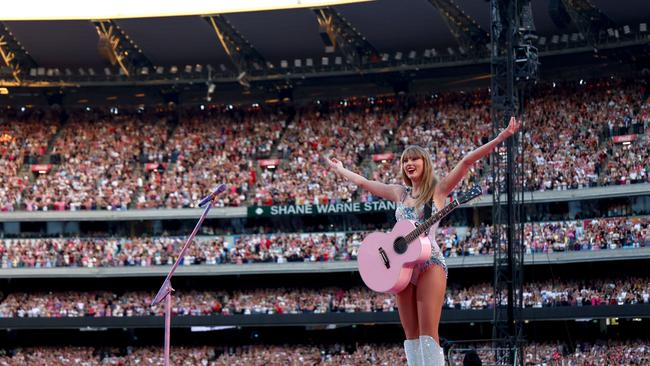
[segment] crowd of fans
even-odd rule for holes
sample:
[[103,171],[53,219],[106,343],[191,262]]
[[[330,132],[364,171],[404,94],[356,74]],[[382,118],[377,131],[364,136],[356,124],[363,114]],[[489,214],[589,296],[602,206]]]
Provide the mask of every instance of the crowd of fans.
[[[322,364],[336,366],[368,365],[389,366],[407,364],[402,346],[398,344],[349,344],[311,345],[288,344],[282,345],[250,345],[223,347],[204,346],[188,347],[174,347],[170,360],[174,365],[191,366],[249,366],[276,365],[297,366]],[[644,340],[631,340],[627,341],[613,341],[579,342],[571,344],[564,342],[530,343],[523,348],[525,365],[538,366],[546,365],[553,366],[642,365],[650,363],[650,344]],[[156,347],[129,347],[125,349],[105,347],[100,348],[82,347],[33,347],[6,350],[0,353],[0,366],[39,366],[43,365],[62,366],[122,366],[126,365],[163,366],[162,348]],[[489,344],[453,344],[446,352],[450,366],[462,366],[467,353],[474,351],[485,365],[494,362],[494,352]]]
[[[420,98],[415,107],[411,108],[396,134],[396,139],[400,152],[406,145],[419,145],[426,148],[432,154],[433,166],[435,174],[442,176],[452,170],[466,154],[488,141],[491,131],[489,95],[484,90],[468,93],[463,92],[442,94],[436,94],[427,98]],[[458,189],[465,190],[476,184],[481,184],[481,178],[485,172],[485,158],[473,165],[467,175],[461,182]],[[402,183],[397,179],[385,175],[390,174],[398,178],[399,168],[399,161],[392,164],[392,169],[382,171],[382,179]]]
[[[573,344],[564,342],[544,343],[532,343],[523,348],[524,365],[539,366],[588,366],[611,365],[644,365],[650,363],[650,348],[648,342],[643,340],[634,340],[622,341],[605,340],[593,342],[580,341]],[[494,361],[494,352],[491,345],[485,344],[464,345],[460,344],[454,346],[448,356],[449,366],[462,366],[465,355],[472,350],[478,355],[484,365]]]
[[[102,267],[170,265],[176,261],[176,256],[184,242],[183,237],[76,238],[40,238],[0,239],[0,268]],[[181,264],[186,265],[214,265],[226,263],[244,264],[251,263],[320,262],[336,260],[356,260],[358,249],[367,232],[329,232],[325,233],[289,233],[253,234],[230,236],[200,236],[190,247]],[[621,217],[571,221],[532,223],[524,224],[524,244],[526,254],[574,251],[590,251],[650,247],[650,217]],[[436,234],[436,240],[445,257],[492,255],[495,247],[492,241],[492,226],[482,225],[478,227],[438,227]]]
[[[154,238],[135,237],[131,238],[62,238],[40,239],[6,239],[0,241],[0,268],[34,267],[39,268],[62,267],[83,267],[144,266],[167,265],[174,263],[177,259],[176,255],[184,243],[184,238],[176,237],[158,237]],[[181,265],[214,265],[224,263],[244,263],[269,262],[282,263],[292,261],[328,261],[337,259],[344,260],[352,257],[347,248],[359,243],[362,238],[360,233],[320,233],[316,234],[289,234],[247,235],[232,237],[200,237],[192,244],[182,260]]]
[[[347,166],[369,177],[386,182],[399,182],[399,155],[373,161],[372,154],[399,153],[408,144],[420,144],[432,153],[435,172],[441,176],[447,173],[471,150],[488,141],[491,136],[490,97],[487,91],[451,92],[409,97],[356,98],[297,107],[290,114],[277,108],[224,106],[180,111],[178,120],[169,111],[75,112],[63,119],[55,112],[17,112],[0,117],[0,156],[1,162],[0,207],[4,210],[76,210],[80,209],[175,208],[191,207],[218,182],[228,182],[229,189],[218,202],[218,206],[324,203],[376,199],[326,169],[321,157],[334,155]],[[527,103],[523,138],[525,190],[560,190],[605,185],[648,182],[650,169],[649,144],[650,103],[643,99],[643,88],[637,81],[603,79],[574,85],[539,85]],[[460,185],[460,191],[478,183],[487,193],[493,187],[487,158],[475,164]],[[53,165],[52,171],[37,175],[34,182],[29,183],[29,172],[19,174],[22,165],[42,162],[46,154]],[[276,157],[280,164],[268,169],[260,166],[255,159]],[[634,137],[624,145],[612,141],[623,134]]]
[[220,196],[216,206],[240,206],[248,202],[250,192],[257,180],[254,159],[270,157],[271,150],[284,127],[286,117],[279,112],[263,111],[259,107],[251,110],[226,113],[220,110],[209,110],[205,112],[186,115],[166,145],[165,154],[171,163],[163,172],[152,170],[147,174],[145,186],[136,203],[136,208],[155,208],[159,207],[174,208],[196,207],[197,202],[211,190],[218,181],[228,183],[228,190]]
[[[348,313],[365,312],[394,312],[397,308],[393,295],[373,292],[362,286],[348,289],[336,288],[281,288],[228,291],[193,291],[176,295],[172,310],[175,315],[190,316],[248,314],[288,314],[342,312]],[[9,293],[4,298],[0,297],[0,318],[23,317],[121,317],[163,315],[163,306],[149,307],[155,293],[139,292],[126,292],[122,294],[101,291],[91,292]],[[569,306],[587,306],[641,304],[650,304],[650,279],[645,278],[599,279],[577,281],[549,281],[528,283],[524,285],[523,299],[525,307],[535,308]],[[443,307],[447,309],[470,310],[490,309],[494,307],[492,284],[485,283],[463,288],[453,285],[448,288]]]
[[[530,190],[549,190],[582,188],[603,184],[603,180],[611,179],[611,171],[605,169],[605,163],[608,159],[617,165],[621,163],[617,157],[607,153],[606,146],[613,135],[627,133],[631,125],[638,126],[644,121],[647,127],[647,101],[643,101],[641,85],[634,82],[625,82],[618,80],[607,79],[571,87],[561,86],[548,89],[532,99],[527,106],[528,131],[525,141],[528,153],[524,156],[526,167],[526,184]],[[647,171],[650,161],[638,156],[633,158],[634,164],[639,164]]]
[[346,100],[337,105],[321,104],[316,107],[307,107],[300,111],[292,122],[288,124],[283,135],[276,148],[283,162],[276,170],[264,170],[256,187],[256,196],[252,203],[269,205],[276,204],[318,204],[353,201],[357,187],[332,173],[323,162],[323,156],[334,157],[350,167],[356,166],[365,158],[376,153],[382,153],[388,149],[393,134],[398,124],[400,110],[398,101],[392,98]]
[[609,142],[608,159],[606,167],[607,174],[603,178],[603,185],[620,185],[646,182],[650,182],[650,135],[642,136],[636,141],[628,143],[620,143]]
[[12,211],[19,208],[23,198],[23,191],[27,188],[29,181],[29,164],[45,163],[42,159],[47,153],[48,144],[59,128],[59,117],[57,112],[53,110],[46,113],[36,110],[31,113],[8,113],[0,117],[0,211]]
[[[253,366],[274,365],[297,366],[323,364],[335,366],[354,365],[371,365],[390,366],[405,363],[405,358],[395,345],[335,345],[286,345],[282,346],[264,345],[249,345],[234,347],[174,347],[170,357],[170,362],[175,365],[190,366]],[[97,349],[86,347],[68,347],[58,348],[38,347],[11,350],[5,355],[0,355],[0,366],[38,366],[42,365],[63,366],[123,366],[128,365],[163,366],[162,348],[148,347],[121,349],[113,349],[109,348]]]
[[[647,129],[650,118],[648,114],[648,102],[643,100],[642,88],[639,84],[612,80],[602,80],[595,82],[570,86],[553,84],[540,87],[526,105],[525,132],[523,136],[525,189],[536,191],[574,189],[602,185],[647,182],[650,166],[643,134]],[[443,175],[450,171],[468,152],[489,140],[491,129],[489,95],[483,91],[440,94],[418,99],[417,107],[412,108],[397,132],[396,139],[400,150],[407,144],[417,144],[428,148],[434,159],[434,168],[438,174]],[[460,185],[461,191],[472,185],[481,185],[485,191],[490,191],[493,185],[491,176],[486,176],[487,159],[476,163]],[[607,148],[612,137],[627,133],[639,133],[641,142],[633,144],[625,155],[615,154]],[[388,182],[398,182],[399,166],[395,164],[379,167],[380,172],[375,177]],[[609,170],[605,165],[606,161],[610,163]]]
[[139,188],[141,171],[139,161],[146,148],[166,141],[167,133],[167,125],[164,119],[160,120],[154,116],[110,115],[88,113],[72,115],[60,132],[53,145],[50,160],[55,163],[51,173],[38,175],[25,191],[24,204],[26,210],[84,210],[98,209],[121,210],[127,209],[131,205],[133,196]]

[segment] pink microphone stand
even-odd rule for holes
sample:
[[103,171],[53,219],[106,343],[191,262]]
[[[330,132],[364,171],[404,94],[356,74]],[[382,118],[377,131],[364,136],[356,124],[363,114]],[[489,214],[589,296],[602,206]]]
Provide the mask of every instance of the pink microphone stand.
[[201,200],[199,207],[207,206],[206,207],[190,236],[188,238],[166,278],[151,304],[152,307],[159,304],[165,299],[165,320],[164,343],[164,366],[170,366],[170,335],[171,317],[172,295],[174,290],[171,285],[171,279],[180,262],[203,222],[219,194],[225,190],[225,185],[221,184],[209,195]]

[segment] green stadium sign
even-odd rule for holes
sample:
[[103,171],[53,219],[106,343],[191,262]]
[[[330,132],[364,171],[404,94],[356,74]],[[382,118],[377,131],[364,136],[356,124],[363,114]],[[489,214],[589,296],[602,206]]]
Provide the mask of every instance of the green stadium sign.
[[296,215],[324,215],[335,214],[358,213],[367,213],[389,211],[394,211],[396,206],[394,202],[388,201],[377,201],[373,202],[362,202],[307,205],[293,205],[271,206],[248,206],[248,217],[264,217],[273,216]]

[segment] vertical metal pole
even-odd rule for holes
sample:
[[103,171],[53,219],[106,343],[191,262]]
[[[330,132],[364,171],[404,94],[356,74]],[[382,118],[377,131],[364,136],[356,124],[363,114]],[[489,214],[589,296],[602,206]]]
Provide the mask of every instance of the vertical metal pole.
[[170,366],[170,335],[171,315],[172,295],[171,291],[167,296],[166,300],[165,311],[165,324],[164,347],[164,366]]

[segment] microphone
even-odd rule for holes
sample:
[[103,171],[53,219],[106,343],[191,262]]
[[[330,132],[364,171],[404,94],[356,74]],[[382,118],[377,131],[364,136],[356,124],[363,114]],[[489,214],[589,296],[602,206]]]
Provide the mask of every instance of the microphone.
[[219,184],[214,190],[211,194],[205,197],[199,202],[198,207],[203,207],[213,199],[219,194],[225,191],[227,185],[223,184]]

